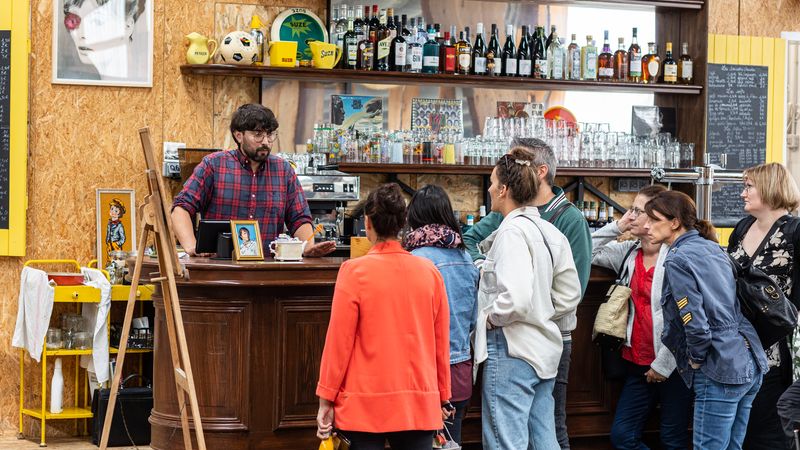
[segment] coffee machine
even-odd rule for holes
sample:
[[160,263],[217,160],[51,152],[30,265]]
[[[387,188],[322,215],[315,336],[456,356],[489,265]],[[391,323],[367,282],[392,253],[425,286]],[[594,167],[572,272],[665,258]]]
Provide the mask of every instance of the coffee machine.
[[310,209],[313,221],[313,226],[321,225],[322,229],[315,234],[315,240],[328,240],[336,242],[338,251],[349,254],[349,236],[345,229],[345,212],[348,202],[360,201],[360,177],[333,170],[321,170],[314,174],[307,174],[297,175]]

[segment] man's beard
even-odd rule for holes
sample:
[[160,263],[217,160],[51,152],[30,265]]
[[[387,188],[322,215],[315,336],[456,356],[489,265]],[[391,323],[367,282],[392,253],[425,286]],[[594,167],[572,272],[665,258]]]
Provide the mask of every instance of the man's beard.
[[[261,145],[257,147],[253,148],[249,148],[244,142],[240,147],[242,151],[251,161],[260,162],[266,161],[270,154],[272,148],[268,145]],[[263,154],[258,154],[262,151],[267,151]]]

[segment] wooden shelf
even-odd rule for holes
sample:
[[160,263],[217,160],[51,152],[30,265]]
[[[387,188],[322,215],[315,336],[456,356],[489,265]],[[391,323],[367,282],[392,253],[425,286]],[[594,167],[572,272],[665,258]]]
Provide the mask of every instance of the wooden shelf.
[[[387,164],[365,163],[340,163],[338,166],[340,171],[350,173],[384,173],[407,174],[478,175],[489,175],[494,166],[478,165],[413,164]],[[559,167],[556,172],[557,176],[586,176],[609,177],[650,177],[650,169],[595,168]]]
[[[126,354],[128,354],[153,353],[153,349],[126,348]],[[119,349],[115,347],[110,347],[109,349],[109,353],[112,354],[117,354],[119,351]]]
[[530,3],[554,5],[583,5],[596,7],[612,5],[643,7],[659,7],[675,9],[694,10],[699,10],[703,8],[705,2],[702,0],[485,0],[483,1],[509,3]]
[[495,77],[472,75],[426,74],[399,72],[386,72],[347,70],[328,70],[304,67],[286,68],[263,66],[243,66],[219,64],[180,65],[181,73],[185,75],[203,75],[249,77],[258,77],[266,79],[323,82],[353,82],[379,84],[387,84],[452,85],[464,87],[523,90],[547,90],[564,91],[569,90],[588,91],[682,94],[687,95],[698,95],[702,93],[702,86],[693,85],[644,84],[607,82],[599,81],[549,80],[513,77]]

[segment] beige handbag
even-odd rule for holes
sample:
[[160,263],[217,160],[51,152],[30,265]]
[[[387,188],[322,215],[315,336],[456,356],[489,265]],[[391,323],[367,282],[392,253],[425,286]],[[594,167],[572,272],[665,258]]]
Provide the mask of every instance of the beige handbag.
[[623,271],[627,266],[627,260],[637,246],[633,245],[626,254],[617,273],[617,281],[611,285],[606,295],[606,300],[598,309],[593,327],[592,340],[597,344],[607,346],[613,349],[619,349],[626,339],[627,335],[627,328],[631,290],[628,284],[627,271],[623,275]]

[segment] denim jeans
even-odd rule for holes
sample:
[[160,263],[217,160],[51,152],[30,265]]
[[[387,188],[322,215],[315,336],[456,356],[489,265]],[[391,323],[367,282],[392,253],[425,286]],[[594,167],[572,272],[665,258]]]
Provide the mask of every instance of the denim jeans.
[[555,419],[555,426],[557,438],[561,450],[570,450],[570,446],[568,432],[566,422],[567,417],[566,414],[567,388],[569,373],[572,343],[570,339],[563,342],[563,351],[559,363],[558,370],[553,391],[553,396],[555,404],[555,409],[554,413]]
[[555,379],[541,380],[533,368],[526,361],[509,356],[507,344],[502,328],[487,331],[487,346],[488,354],[483,373],[482,398],[482,414],[483,446],[484,450],[523,450],[527,449],[544,450],[560,450],[555,433],[553,389]]
[[700,370],[694,370],[693,379],[693,389],[695,394],[694,425],[693,445],[695,449],[712,450],[741,449],[747,428],[752,403],[762,383],[762,375],[756,364],[755,374],[752,382],[738,385],[720,383],[709,378]]
[[686,449],[688,445],[688,425],[691,408],[691,393],[676,370],[662,383],[648,383],[645,374],[651,367],[636,365],[626,361],[627,375],[617,406],[611,430],[611,442],[615,449],[624,450],[647,450],[648,448],[641,440],[644,427],[649,416],[657,404],[661,404],[660,417],[660,436],[663,449],[669,450]]

